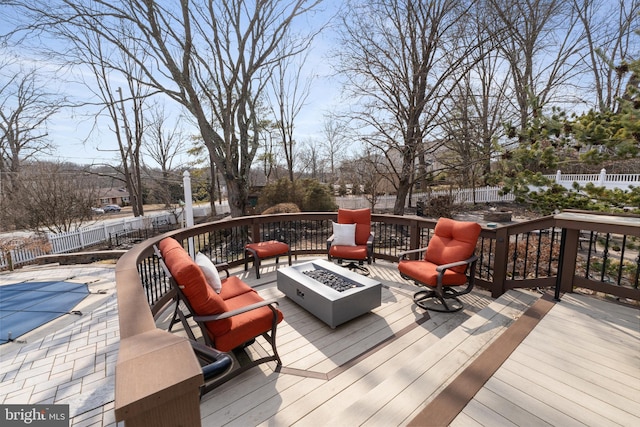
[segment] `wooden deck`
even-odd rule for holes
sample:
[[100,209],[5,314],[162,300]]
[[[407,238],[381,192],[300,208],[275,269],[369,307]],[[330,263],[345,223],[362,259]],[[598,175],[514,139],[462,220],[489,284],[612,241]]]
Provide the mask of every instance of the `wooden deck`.
[[[255,281],[253,272],[241,273],[242,278],[266,297],[278,297],[285,319],[278,329],[278,348],[284,364],[280,372],[275,372],[275,363],[264,364],[247,372],[203,397],[201,407],[202,425],[254,426],[345,426],[433,425],[426,406],[455,389],[455,382],[473,374],[472,363],[493,359],[494,348],[501,346],[500,336],[540,298],[539,292],[512,291],[493,301],[485,291],[478,290],[464,297],[465,310],[454,314],[428,313],[416,307],[410,298],[417,288],[399,277],[395,264],[378,261],[371,267],[372,275],[383,283],[383,305],[372,312],[332,329],[296,305],[277,290],[275,270],[268,264],[263,267],[261,280]],[[640,425],[640,318],[638,310],[584,296],[564,295],[562,304],[555,304],[495,373],[460,413],[455,412],[451,426],[540,425]],[[259,340],[247,349],[251,357],[262,354],[269,345]]]
[[617,425],[625,426],[640,425],[640,312],[635,309],[577,294],[562,296],[562,302],[555,305],[465,408],[451,425],[456,426],[479,426],[499,425],[503,426],[536,425],[567,426],[590,425],[594,426]]

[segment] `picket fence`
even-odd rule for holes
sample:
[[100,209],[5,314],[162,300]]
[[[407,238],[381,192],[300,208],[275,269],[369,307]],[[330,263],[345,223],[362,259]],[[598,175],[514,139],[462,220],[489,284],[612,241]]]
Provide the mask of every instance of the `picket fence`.
[[[450,196],[455,204],[486,203],[511,202],[515,200],[515,196],[511,193],[505,194],[501,194],[501,187],[486,187],[472,189],[451,189],[417,193],[413,193],[410,199],[408,197],[404,207],[415,207],[419,201],[426,200],[441,196]],[[335,198],[339,208],[352,209],[359,209],[372,206],[370,201],[363,196],[345,196]],[[396,195],[380,195],[375,200],[375,210],[389,210],[393,209],[396,199]]]
[[115,221],[105,221],[98,225],[82,228],[76,231],[61,233],[47,233],[41,236],[37,236],[26,239],[24,244],[7,250],[0,250],[0,270],[25,264],[31,262],[40,256],[50,254],[60,254],[73,252],[93,247],[107,243],[115,235],[143,229],[151,229],[176,222],[175,217],[168,213],[161,213],[153,216],[143,217],[128,217]]
[[574,183],[584,186],[589,183],[591,183],[598,187],[604,187],[609,190],[616,189],[628,190],[632,187],[640,187],[640,174],[609,174],[603,167],[599,174],[563,174],[559,169],[555,175],[543,175],[547,178],[568,189],[572,189]]

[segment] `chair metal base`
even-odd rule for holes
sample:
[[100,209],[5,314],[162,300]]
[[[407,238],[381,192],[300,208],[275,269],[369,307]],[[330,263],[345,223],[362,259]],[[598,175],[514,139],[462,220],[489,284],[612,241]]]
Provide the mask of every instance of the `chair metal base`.
[[416,292],[413,297],[415,304],[424,309],[427,310],[439,312],[446,312],[448,313],[460,311],[464,306],[458,297],[459,293],[455,291],[444,288],[442,296],[437,294],[436,290],[425,290]]
[[370,272],[368,268],[355,262],[351,262],[345,265],[343,265],[339,260],[338,264],[342,266],[365,276],[369,276]]

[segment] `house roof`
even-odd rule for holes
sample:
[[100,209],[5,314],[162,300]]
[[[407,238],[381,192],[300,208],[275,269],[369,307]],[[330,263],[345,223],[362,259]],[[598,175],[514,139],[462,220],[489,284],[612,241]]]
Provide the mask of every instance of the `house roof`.
[[122,188],[103,188],[98,190],[98,194],[100,198],[104,198],[125,197],[129,197],[129,193],[126,189],[121,187]]

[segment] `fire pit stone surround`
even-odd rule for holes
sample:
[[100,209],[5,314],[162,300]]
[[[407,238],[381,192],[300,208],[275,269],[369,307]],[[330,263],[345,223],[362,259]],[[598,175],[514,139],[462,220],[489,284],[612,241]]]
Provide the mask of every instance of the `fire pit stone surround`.
[[[293,301],[333,328],[368,312],[381,305],[381,283],[324,260],[320,259],[289,267],[282,268],[277,271],[277,288]],[[339,277],[353,285],[341,290],[335,290],[329,285],[320,282],[304,273],[315,270],[324,271]]]

